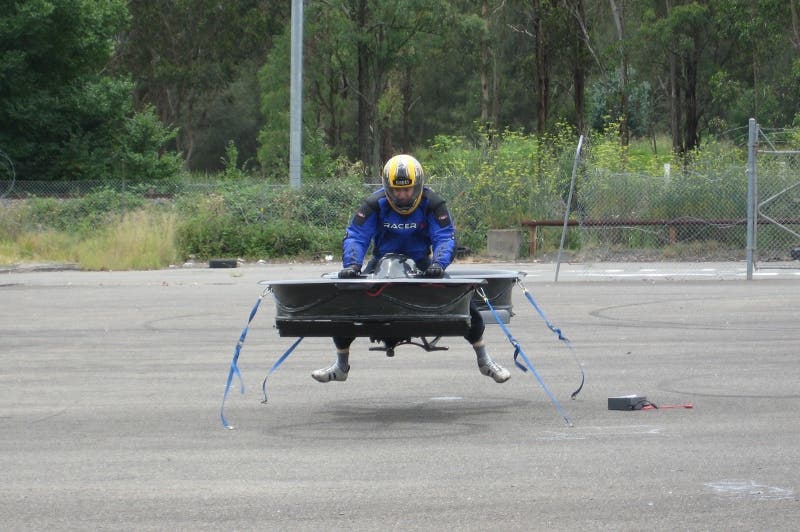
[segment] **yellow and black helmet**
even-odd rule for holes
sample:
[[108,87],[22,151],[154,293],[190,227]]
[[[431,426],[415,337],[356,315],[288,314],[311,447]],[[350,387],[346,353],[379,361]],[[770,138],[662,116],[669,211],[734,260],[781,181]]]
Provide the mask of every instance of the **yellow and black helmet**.
[[[424,172],[420,163],[412,156],[403,154],[394,156],[385,164],[382,174],[382,182],[386,197],[390,205],[396,212],[405,215],[414,211],[421,201],[424,183]],[[394,192],[394,189],[410,189],[414,190],[412,196],[407,200],[399,201]]]

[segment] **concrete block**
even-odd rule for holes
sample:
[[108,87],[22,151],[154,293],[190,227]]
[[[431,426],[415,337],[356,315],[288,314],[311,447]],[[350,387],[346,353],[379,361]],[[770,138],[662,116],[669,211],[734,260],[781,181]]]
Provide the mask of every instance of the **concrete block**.
[[512,260],[519,258],[522,241],[521,231],[516,229],[502,229],[498,230],[489,230],[487,236],[487,253],[489,256]]

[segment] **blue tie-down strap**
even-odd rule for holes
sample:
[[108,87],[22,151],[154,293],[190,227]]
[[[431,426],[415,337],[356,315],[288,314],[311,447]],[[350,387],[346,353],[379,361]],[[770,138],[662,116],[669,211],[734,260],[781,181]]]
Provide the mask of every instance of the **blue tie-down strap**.
[[[481,287],[475,291],[484,301],[492,313],[506,335],[509,341],[515,349],[514,354],[515,365],[524,371],[530,370],[537,380],[547,395],[551,402],[569,427],[573,427],[574,425],[571,419],[564,410],[560,403],[551,392],[523,350],[520,344],[513,336],[510,331],[497,315],[496,311],[490,302],[483,289]],[[517,357],[521,357],[525,364],[524,366],[519,363]]]
[[220,418],[224,427],[228,429],[233,429],[234,427],[228,423],[224,415],[224,406],[229,393],[234,375],[239,378],[240,388],[240,393],[244,395],[245,388],[241,374],[238,367],[238,361],[242,347],[246,338],[250,325],[255,316],[265,294],[262,294],[257,301],[250,313],[247,324],[244,328],[236,345],[231,363],[222,401],[220,412]]
[[517,282],[526,298],[541,317],[548,329],[550,329],[557,337],[561,341],[565,344],[579,368],[581,374],[581,378],[579,386],[571,395],[571,399],[575,399],[582,389],[585,382],[585,376],[583,368],[583,364],[579,362],[572,345],[568,338],[563,334],[561,329],[553,325],[548,319],[541,308],[536,302],[528,290],[519,278]]
[[264,398],[261,404],[266,404],[268,401],[267,389],[266,388],[267,380],[269,377],[285,360],[291,354],[304,338],[305,337],[299,337],[292,345],[272,366],[269,370],[262,383],[262,390]]

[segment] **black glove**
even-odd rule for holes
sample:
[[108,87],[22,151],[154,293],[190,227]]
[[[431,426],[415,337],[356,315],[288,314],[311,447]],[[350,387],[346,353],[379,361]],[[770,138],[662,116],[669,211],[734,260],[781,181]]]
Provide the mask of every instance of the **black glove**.
[[360,267],[356,265],[351,265],[339,271],[338,278],[342,279],[347,278],[355,278],[359,277],[360,273]]
[[430,278],[440,278],[444,275],[444,270],[440,264],[436,263],[432,263],[424,272],[424,276]]

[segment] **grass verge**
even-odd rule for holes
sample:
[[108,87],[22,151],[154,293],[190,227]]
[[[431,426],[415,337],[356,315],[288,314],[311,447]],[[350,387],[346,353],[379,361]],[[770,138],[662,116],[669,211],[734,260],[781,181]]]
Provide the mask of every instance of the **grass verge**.
[[27,228],[1,232],[0,237],[0,265],[43,262],[59,262],[74,263],[87,270],[138,270],[157,269],[180,260],[175,240],[177,217],[175,213],[142,209],[121,215],[89,235],[80,235],[51,229],[38,230]]

